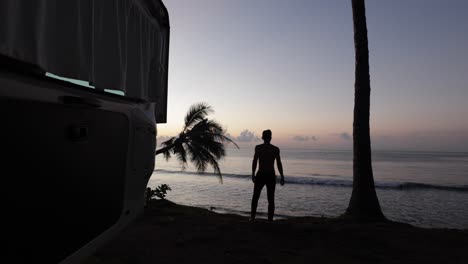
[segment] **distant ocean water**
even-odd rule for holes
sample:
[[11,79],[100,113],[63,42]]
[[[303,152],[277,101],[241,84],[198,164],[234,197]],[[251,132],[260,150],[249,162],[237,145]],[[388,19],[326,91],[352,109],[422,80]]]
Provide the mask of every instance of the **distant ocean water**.
[[[373,166],[376,189],[383,212],[390,219],[424,227],[468,229],[468,153],[373,151]],[[352,151],[298,150],[285,150],[281,152],[286,181],[286,186],[276,186],[276,215],[280,217],[297,216],[338,216],[346,210],[352,190]],[[177,160],[173,158],[168,163],[161,157],[157,157],[155,170],[150,180],[149,186],[154,187],[165,182],[173,189],[168,193],[167,198],[177,203],[208,208],[220,212],[248,215],[253,187],[250,176],[253,153],[253,149],[228,149],[227,157],[220,163],[223,174],[222,182],[210,172],[200,175],[190,166],[183,170]],[[266,190],[264,189],[258,205],[259,217],[264,217],[267,209]]]

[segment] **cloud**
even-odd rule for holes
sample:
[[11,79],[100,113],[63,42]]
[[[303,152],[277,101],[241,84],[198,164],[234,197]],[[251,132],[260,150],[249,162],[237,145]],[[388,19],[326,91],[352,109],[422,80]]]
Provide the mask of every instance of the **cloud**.
[[[257,136],[256,136],[254,132],[250,131],[247,129],[245,129],[245,130],[241,132],[239,136],[235,137],[234,136],[234,140],[236,140],[240,142],[247,142],[260,141],[261,139]],[[230,137],[230,134],[229,135]]]
[[293,137],[293,140],[301,142],[312,140],[312,141],[316,141],[319,139],[315,136],[305,136],[297,135]]
[[345,132],[338,134],[341,138],[347,141],[352,140],[352,138],[350,134]]

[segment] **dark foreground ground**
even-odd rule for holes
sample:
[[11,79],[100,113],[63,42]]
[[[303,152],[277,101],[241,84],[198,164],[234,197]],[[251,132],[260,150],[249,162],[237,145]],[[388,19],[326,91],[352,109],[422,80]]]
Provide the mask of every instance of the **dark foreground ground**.
[[89,264],[118,264],[129,263],[133,264],[152,263],[464,263],[468,263],[468,230],[430,229],[417,228],[409,225],[389,222],[385,223],[359,223],[351,220],[320,218],[294,218],[276,221],[272,223],[261,221],[251,223],[243,216],[218,214],[204,209],[178,205],[168,201],[155,201],[148,206],[144,215],[117,237],[84,263]]

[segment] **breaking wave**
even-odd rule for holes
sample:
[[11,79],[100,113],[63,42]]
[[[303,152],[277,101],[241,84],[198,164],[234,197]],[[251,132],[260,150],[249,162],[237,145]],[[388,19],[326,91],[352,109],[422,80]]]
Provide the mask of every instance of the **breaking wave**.
[[[351,188],[353,184],[352,180],[343,178],[337,179],[338,175],[314,174],[310,174],[313,176],[311,177],[291,176],[286,178],[286,184],[314,185],[331,186],[340,187],[347,187]],[[386,182],[376,181],[374,186],[378,189],[397,189],[402,190],[425,189],[430,189],[452,191],[468,192],[468,185],[456,185],[452,186],[410,182]],[[166,174],[182,174],[187,175],[208,176],[213,177],[213,173],[207,173],[201,174],[196,172],[186,171],[178,171],[158,169],[154,170],[155,174],[161,173]],[[250,180],[250,175],[235,174],[223,173],[223,177],[230,178],[234,178],[246,180]],[[334,177],[331,179],[326,177]]]

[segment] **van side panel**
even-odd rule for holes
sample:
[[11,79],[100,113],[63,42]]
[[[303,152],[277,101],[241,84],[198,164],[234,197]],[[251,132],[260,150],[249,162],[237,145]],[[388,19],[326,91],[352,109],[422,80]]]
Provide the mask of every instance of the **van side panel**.
[[76,87],[71,84],[43,77],[0,71],[0,164],[2,197],[5,205],[2,211],[8,229],[1,235],[6,239],[8,258],[17,263],[73,263],[88,255],[133,220],[143,209],[145,187],[153,171],[156,133],[154,118],[154,106],[121,99],[117,96],[99,94],[91,89]]

